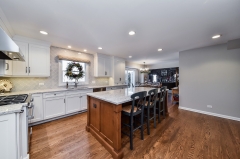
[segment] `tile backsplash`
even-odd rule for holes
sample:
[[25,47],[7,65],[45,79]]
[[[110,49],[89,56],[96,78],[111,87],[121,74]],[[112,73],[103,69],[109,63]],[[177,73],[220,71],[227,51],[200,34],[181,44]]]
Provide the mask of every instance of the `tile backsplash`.
[[[58,58],[57,56],[61,54],[72,56],[78,56],[85,59],[90,60],[89,69],[89,85],[102,85],[109,85],[109,78],[95,78],[94,75],[94,56],[91,54],[83,53],[79,54],[77,53],[79,52],[66,49],[51,46],[50,51],[50,62],[51,68],[50,73],[50,77],[0,77],[0,81],[2,79],[6,79],[10,80],[13,84],[13,87],[12,91],[24,91],[29,90],[44,89],[59,88],[59,84],[58,86],[59,80],[59,63]],[[44,85],[39,85],[39,83],[44,83]],[[92,84],[92,81],[96,81],[94,82],[96,83]],[[41,63],[40,66],[38,67],[41,67]]]

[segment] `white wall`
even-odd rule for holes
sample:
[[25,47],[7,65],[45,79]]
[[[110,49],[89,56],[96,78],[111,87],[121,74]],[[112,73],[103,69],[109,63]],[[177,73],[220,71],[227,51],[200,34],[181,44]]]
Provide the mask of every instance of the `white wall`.
[[[203,111],[234,117],[240,120],[240,49],[227,50],[227,44],[221,44],[223,45],[218,45],[196,49],[185,51],[180,52],[179,57],[180,81],[180,107],[183,107]],[[207,108],[207,105],[211,105],[214,107],[211,109]]]
[[152,65],[148,65],[148,68],[151,69],[155,69],[166,68],[179,67],[179,61],[178,60],[176,61],[161,61],[157,64]]

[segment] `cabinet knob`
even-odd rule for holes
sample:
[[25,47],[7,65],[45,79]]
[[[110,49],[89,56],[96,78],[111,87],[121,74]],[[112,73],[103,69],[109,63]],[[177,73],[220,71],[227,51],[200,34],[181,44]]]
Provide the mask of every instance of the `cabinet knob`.
[[96,108],[98,106],[95,104],[93,104],[93,107]]

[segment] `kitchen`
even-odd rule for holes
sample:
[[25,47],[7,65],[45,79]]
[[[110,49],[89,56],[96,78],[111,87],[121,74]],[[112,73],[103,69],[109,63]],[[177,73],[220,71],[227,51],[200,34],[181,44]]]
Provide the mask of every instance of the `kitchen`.
[[[185,158],[192,152],[191,144],[195,145],[196,149],[192,158],[202,155],[207,158],[219,156],[226,157],[226,152],[213,154],[214,149],[226,149],[231,159],[239,157],[238,145],[234,144],[239,136],[239,100],[236,96],[230,97],[222,93],[224,88],[230,88],[234,95],[239,94],[239,73],[230,70],[239,70],[239,21],[234,20],[239,18],[239,2],[213,2],[208,1],[184,2],[111,2],[107,0],[96,2],[60,1],[42,2],[38,0],[33,2],[8,0],[0,2],[0,105],[0,158],[15,159],[40,158],[168,158],[176,157]],[[135,99],[133,95],[143,93],[147,108],[143,107],[128,107],[136,100],[139,105],[140,98]],[[222,9],[223,13],[216,13],[212,10],[216,6]],[[127,121],[128,117],[133,115],[133,127]],[[218,141],[225,135],[217,132],[224,132],[227,138],[224,142]],[[233,81],[222,87],[223,79]],[[139,123],[134,119],[141,119],[137,129],[135,124]],[[208,134],[204,134],[203,130],[209,130]],[[226,108],[227,103],[232,103],[228,105],[231,109]],[[204,136],[207,141],[202,143]],[[127,124],[130,129],[124,128]],[[203,149],[209,146],[208,151]],[[206,88],[211,89],[205,93]],[[198,91],[193,90],[196,86]],[[227,131],[228,125],[231,130]]]

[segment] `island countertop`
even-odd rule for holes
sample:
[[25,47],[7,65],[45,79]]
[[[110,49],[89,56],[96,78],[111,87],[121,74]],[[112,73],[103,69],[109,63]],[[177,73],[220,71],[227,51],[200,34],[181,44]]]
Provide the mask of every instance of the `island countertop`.
[[[145,87],[135,87],[131,88],[122,89],[106,91],[101,92],[87,93],[87,95],[104,101],[114,104],[118,105],[124,103],[131,101],[131,95],[138,92],[145,91],[149,92],[148,91],[153,89],[155,88]],[[159,92],[159,89],[158,90]]]

